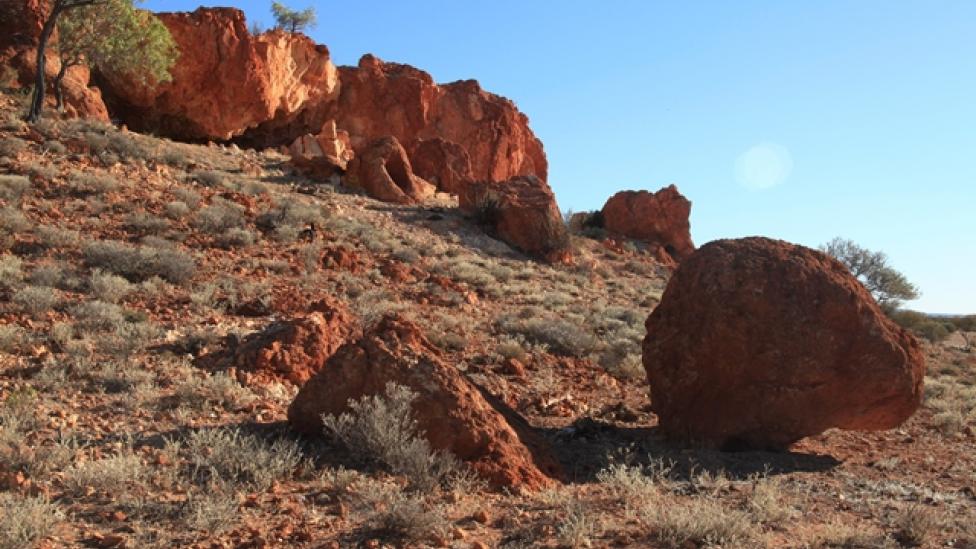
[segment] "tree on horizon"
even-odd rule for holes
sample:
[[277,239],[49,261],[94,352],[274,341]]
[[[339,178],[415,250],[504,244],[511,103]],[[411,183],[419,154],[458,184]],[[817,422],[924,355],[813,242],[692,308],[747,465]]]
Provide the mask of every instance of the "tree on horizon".
[[292,33],[303,32],[308,28],[314,28],[317,24],[317,16],[314,8],[310,7],[302,11],[293,10],[278,2],[272,2],[272,11],[277,23],[277,28],[283,29]]

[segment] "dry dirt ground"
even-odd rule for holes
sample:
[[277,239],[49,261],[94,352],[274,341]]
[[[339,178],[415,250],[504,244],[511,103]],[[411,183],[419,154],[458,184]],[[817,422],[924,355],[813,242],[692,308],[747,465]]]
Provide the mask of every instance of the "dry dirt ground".
[[[632,243],[613,249],[596,240],[574,236],[579,258],[574,266],[548,266],[528,260],[487,236],[445,196],[422,206],[394,206],[295,176],[280,154],[172,142],[86,122],[48,120],[29,128],[16,118],[24,98],[0,94],[0,547],[652,547],[976,547],[976,354],[959,345],[929,345],[926,405],[899,430],[876,433],[831,432],[799,443],[789,454],[704,452],[668,446],[656,433],[639,358],[644,320],[659,299],[669,274]],[[345,301],[365,326],[394,309],[420,322],[459,370],[527,419],[550,443],[570,478],[542,493],[496,493],[465,476],[426,492],[334,440],[299,438],[285,424],[285,409],[298,388],[282,380],[249,378],[239,372],[206,370],[195,360],[277,320],[299,312],[324,294]],[[525,373],[504,366],[508,357],[525,363]]]

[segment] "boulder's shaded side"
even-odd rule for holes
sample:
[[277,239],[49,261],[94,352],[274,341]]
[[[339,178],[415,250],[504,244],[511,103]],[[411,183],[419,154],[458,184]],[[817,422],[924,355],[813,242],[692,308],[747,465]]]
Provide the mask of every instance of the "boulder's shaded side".
[[621,191],[612,196],[605,204],[601,211],[604,228],[610,232],[646,242],[652,245],[662,248],[664,253],[678,262],[689,256],[695,249],[690,234],[690,218],[691,202],[684,197],[673,184],[654,193],[647,191]]
[[461,210],[473,215],[500,238],[522,252],[552,262],[568,261],[571,257],[568,232],[563,220],[553,192],[545,182],[535,176],[524,176],[497,183],[478,182],[466,185],[458,197]]
[[349,170],[345,183],[354,188],[361,188],[372,197],[382,201],[406,204],[420,202],[434,194],[436,190],[433,185],[415,175],[407,153],[395,137],[387,136],[376,140],[366,147],[362,148],[349,164]]
[[329,118],[339,93],[338,73],[327,48],[302,35],[277,30],[253,36],[248,31],[243,12],[229,8],[200,8],[191,13],[157,13],[169,30],[180,50],[180,55],[171,71],[172,81],[144,86],[120,75],[102,74],[99,83],[114,114],[131,128],[185,140],[225,140],[240,137],[255,145],[286,144],[304,134],[317,132]]
[[[436,182],[441,190],[456,193],[461,180],[504,181],[519,175],[534,175],[546,180],[547,164],[542,145],[529,128],[527,117],[509,100],[485,91],[473,80],[437,85],[428,73],[407,65],[384,62],[372,55],[364,55],[357,67],[340,67],[342,87],[337,116],[339,127],[349,131],[356,152],[378,138],[390,135],[396,137],[409,152],[427,158],[433,155],[440,157],[437,162],[418,161],[417,175]],[[453,174],[445,173],[445,166],[452,166]],[[437,143],[420,143],[426,140],[441,140]]]
[[414,142],[409,154],[414,171],[426,180],[435,185],[440,191],[455,194],[459,194],[467,184],[474,179],[470,157],[465,149],[456,143],[436,137],[427,139],[420,139]]
[[[28,88],[34,85],[38,42],[44,22],[51,9],[51,0],[9,0],[0,3],[0,73],[5,66],[13,72],[3,76],[12,77],[11,81],[0,84]],[[99,89],[89,86],[90,74],[86,66],[73,66],[68,69],[62,84],[65,114],[72,117],[90,118],[107,122],[109,117]],[[57,33],[55,33],[48,47],[45,58],[45,74],[50,84],[61,67],[56,48]],[[45,104],[46,108],[53,109],[56,105],[53,90],[49,86]]]
[[532,444],[530,433],[517,433],[500,412],[493,408],[477,388],[441,358],[441,354],[424,336],[417,325],[395,316],[386,316],[359,341],[343,346],[300,391],[288,410],[289,421],[298,431],[319,435],[323,429],[321,415],[347,413],[349,400],[382,393],[387,383],[392,382],[408,387],[419,395],[413,406],[414,416],[433,448],[448,451],[471,465],[474,470],[496,487],[535,489],[552,483],[549,474],[557,472],[557,466],[536,448],[534,454],[526,444]]
[[643,354],[654,409],[666,434],[685,442],[719,448],[783,448],[800,439],[829,429],[876,430],[893,428],[907,419],[920,406],[925,363],[916,339],[885,317],[870,295],[841,263],[815,250],[763,237],[710,242],[680,264],[673,276],[658,306],[647,320]]

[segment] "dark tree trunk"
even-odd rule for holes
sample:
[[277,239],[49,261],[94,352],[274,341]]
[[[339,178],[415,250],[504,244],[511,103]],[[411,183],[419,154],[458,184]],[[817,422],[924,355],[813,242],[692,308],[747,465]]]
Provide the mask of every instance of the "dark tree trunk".
[[35,79],[35,83],[31,105],[26,120],[32,123],[37,122],[40,118],[44,102],[46,82],[45,81],[45,55],[47,44],[54,29],[59,15],[64,10],[64,5],[62,0],[56,0],[53,6],[50,14],[44,24],[39,40],[37,51]]
[[61,113],[64,109],[64,104],[62,83],[70,64],[62,59],[60,69],[53,82],[53,89],[56,100],[56,109]]

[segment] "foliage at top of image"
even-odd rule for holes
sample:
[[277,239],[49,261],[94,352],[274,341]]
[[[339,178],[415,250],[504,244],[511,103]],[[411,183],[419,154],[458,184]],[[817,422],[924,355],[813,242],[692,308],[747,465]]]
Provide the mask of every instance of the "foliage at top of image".
[[38,122],[43,108],[45,91],[45,51],[55,27],[59,30],[58,49],[60,68],[53,82],[58,108],[63,106],[61,84],[69,66],[86,64],[108,70],[145,82],[164,81],[170,79],[169,70],[178,58],[178,49],[167,28],[150,12],[136,9],[134,0],[56,0],[43,27],[39,42],[33,96],[27,119],[31,122]]
[[302,10],[293,10],[278,2],[272,2],[272,11],[275,18],[277,28],[283,29],[291,33],[302,32],[308,28],[314,28],[317,24],[317,16],[313,7]]
[[919,289],[901,273],[889,265],[886,253],[868,250],[852,241],[837,237],[821,247],[822,251],[837,259],[848,268],[873,296],[881,307],[889,313],[899,308],[904,301],[917,299],[920,295]]

